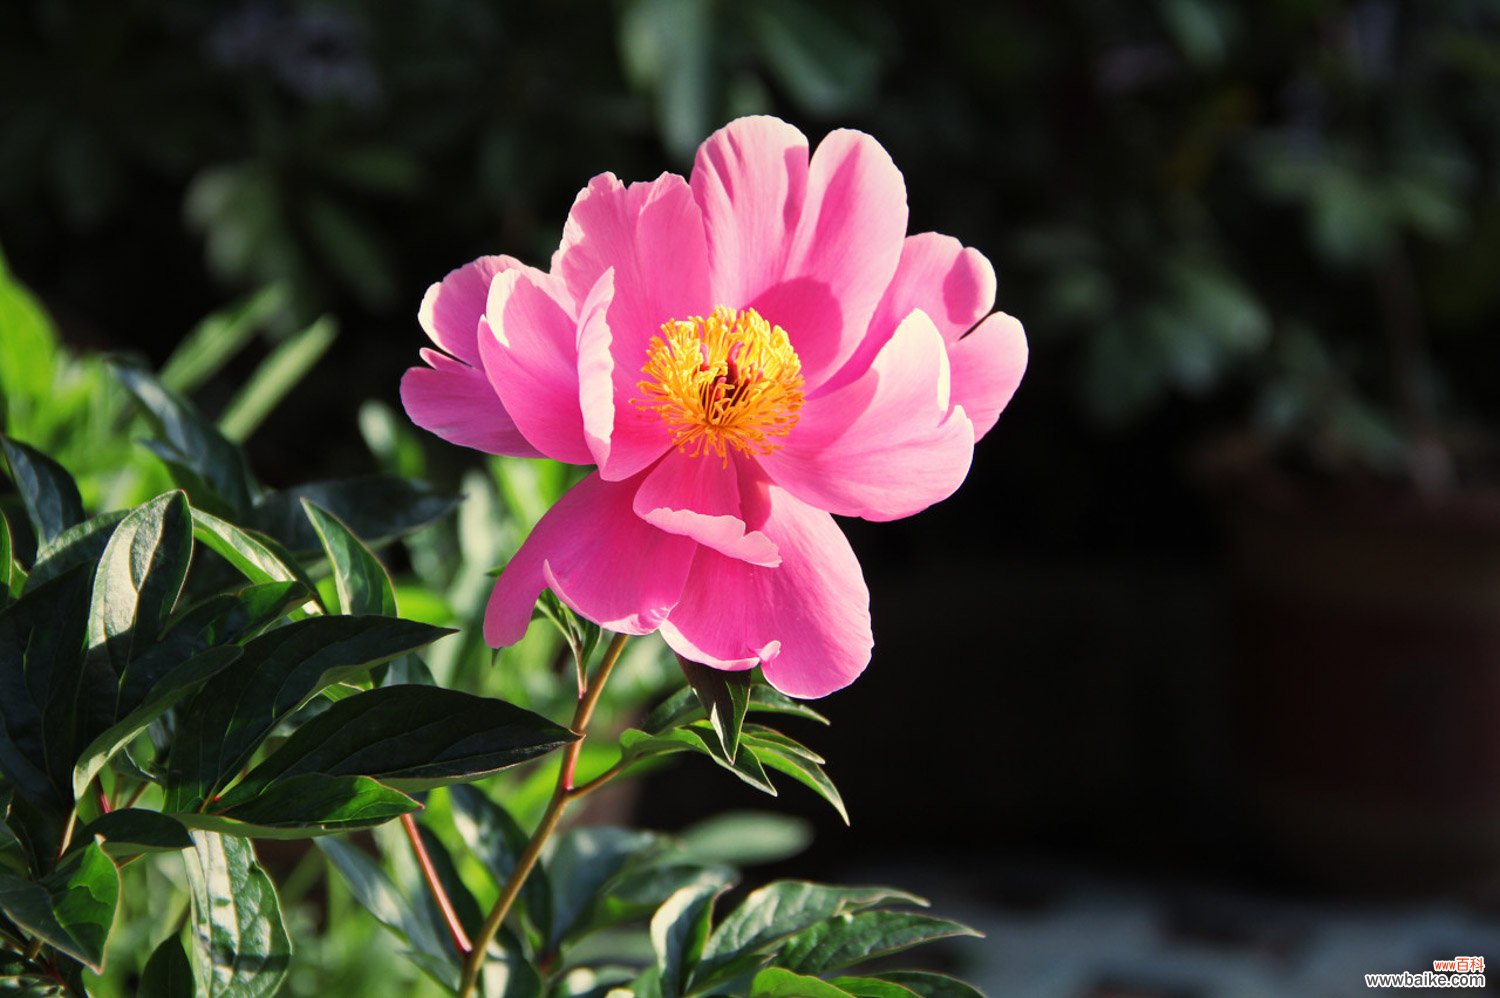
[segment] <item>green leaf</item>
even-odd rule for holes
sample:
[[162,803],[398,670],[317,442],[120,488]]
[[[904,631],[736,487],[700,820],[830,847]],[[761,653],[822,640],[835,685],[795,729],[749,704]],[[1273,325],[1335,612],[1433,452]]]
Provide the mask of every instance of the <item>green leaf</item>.
[[72,800],[70,776],[80,736],[79,686],[83,675],[83,642],[88,610],[89,575],[81,566],[33,590],[0,611],[0,771],[20,795],[47,812],[65,813]]
[[325,316],[277,346],[265,359],[226,407],[218,421],[219,429],[231,440],[241,442],[247,440],[265,419],[324,354],[337,335],[337,324],[333,318]]
[[734,762],[737,754],[742,727],[749,704],[751,681],[749,673],[741,671],[734,672],[717,669],[691,662],[678,655],[678,660],[691,687],[701,703],[718,738],[728,761]]
[[222,799],[227,808],[280,782],[311,773],[338,776],[364,775],[405,790],[421,790],[456,782],[468,782],[538,757],[576,740],[576,734],[538,715],[499,700],[431,686],[411,685],[375,688],[340,701],[306,722]]
[[[313,835],[372,827],[419,809],[421,805],[405,794],[366,776],[331,775],[313,772],[291,776],[268,787],[258,794],[232,803],[213,801],[211,812],[176,814],[177,818],[190,826],[210,828],[232,834],[272,836],[272,830]],[[241,826],[255,826],[247,831]]]
[[921,998],[917,993],[897,983],[876,978],[847,976],[834,978],[829,982],[857,998]]
[[89,654],[104,661],[117,677],[124,672],[135,648],[148,646],[157,639],[180,594],[186,578],[192,548],[191,517],[184,492],[172,490],[136,509],[118,524],[104,550],[95,573],[89,622]]
[[358,902],[384,925],[430,959],[415,962],[441,985],[456,991],[459,975],[453,948],[430,919],[419,913],[375,860],[343,839],[325,838],[314,841],[349,886]]
[[193,909],[191,945],[198,992],[206,998],[268,998],[276,992],[288,972],[291,948],[272,881],[256,861],[250,841],[209,832],[192,832],[194,845],[186,864]]
[[258,502],[247,522],[282,542],[295,553],[310,553],[320,550],[319,540],[302,506],[304,498],[337,517],[370,547],[377,547],[407,534],[447,514],[457,505],[458,498],[439,493],[424,484],[393,476],[377,475],[347,479],[308,483],[269,494]]
[[830,919],[808,928],[789,939],[778,955],[778,963],[791,969],[812,974],[824,974],[932,941],[959,936],[980,936],[978,932],[962,924],[920,913],[874,910]]
[[769,69],[798,105],[816,115],[840,114],[872,98],[880,67],[880,58],[871,45],[830,16],[822,7],[800,0],[763,0],[743,8],[757,49]]
[[217,647],[205,651],[172,670],[152,684],[140,703],[122,718],[90,742],[80,755],[72,773],[72,785],[74,797],[82,797],[93,778],[100,772],[113,756],[146,730],[162,713],[241,657],[242,651],[236,647]]
[[137,992],[137,998],[195,998],[196,990],[192,968],[182,943],[180,933],[174,933],[165,939],[152,953],[143,970]]
[[[146,371],[119,363],[111,365],[115,375],[135,397],[146,412],[155,430],[172,453],[174,461],[191,470],[198,479],[212,490],[212,496],[201,497],[194,492],[194,506],[209,505],[209,500],[216,499],[229,509],[240,512],[249,510],[260,490],[249,470],[243,452],[184,399],[165,387]],[[181,483],[192,493],[192,483]]]
[[850,998],[850,993],[835,985],[817,978],[804,976],[782,968],[769,968],[757,974],[752,983],[750,994],[751,998]]
[[39,883],[0,874],[0,910],[25,931],[98,972],[102,970],[105,947],[113,922],[120,892],[119,871],[96,843],[90,843],[85,848],[75,851],[55,873]]
[[367,546],[337,517],[304,498],[301,503],[332,567],[340,611],[346,614],[380,614],[394,617],[397,612],[394,592],[389,574]]
[[720,978],[727,967],[740,965],[742,957],[753,954],[802,930],[834,917],[889,903],[925,905],[925,901],[908,893],[890,888],[828,886],[802,881],[776,881],[749,894],[741,904],[723,920],[710,937],[704,949],[703,970],[695,980],[695,987]]
[[984,998],[981,992],[967,983],[946,975],[922,971],[888,971],[881,974],[882,979],[904,987],[921,998]]
[[150,851],[167,850],[174,851],[192,847],[193,843],[186,827],[175,819],[155,811],[139,808],[123,808],[104,814],[92,822],[79,834],[87,839],[98,836],[104,839],[102,847],[108,855],[118,859]]
[[714,734],[705,722],[698,722],[699,726],[674,728],[660,735],[651,736],[632,728],[621,733],[620,745],[627,758],[638,760],[685,751],[705,755],[753,787],[772,796],[777,796],[778,792],[753,752],[739,753],[733,762],[724,757]]
[[[834,807],[846,825],[850,824],[849,817],[840,793],[822,769],[817,756],[791,740],[781,736],[774,740],[758,735],[747,734],[744,739],[745,747],[765,766],[789,775],[812,790]],[[787,741],[797,745],[797,749],[789,749],[784,746]]]
[[826,717],[803,702],[791,699],[768,685],[756,684],[751,690],[749,712],[768,712],[803,718],[825,725],[830,724]]
[[0,607],[6,605],[13,595],[20,595],[19,584],[13,588],[12,575],[13,556],[11,535],[8,522],[0,512]]
[[680,888],[667,898],[653,916],[650,923],[650,936],[657,959],[661,992],[665,998],[676,998],[684,992],[691,976],[691,971],[701,957],[708,934],[714,900],[730,886],[731,881],[715,871],[705,871],[694,882]]
[[571,829],[559,839],[547,866],[553,892],[551,901],[552,919],[548,950],[553,949],[586,922],[587,917],[599,899],[600,889],[638,856],[658,840],[649,833],[621,828],[586,827]]
[[686,850],[703,859],[739,867],[778,862],[803,852],[812,841],[812,825],[804,819],[771,812],[755,811],[727,812],[710,818],[677,833]]
[[94,566],[102,555],[116,527],[130,513],[127,509],[98,515],[68,528],[40,548],[24,589],[33,589],[79,565]]
[[289,303],[290,296],[286,285],[272,284],[206,317],[176,346],[159,373],[160,383],[172,392],[190,393],[214,375],[246,345],[252,337]]
[[195,538],[227,560],[249,581],[257,583],[297,581],[309,590],[314,601],[318,600],[315,586],[293,557],[279,542],[258,532],[244,529],[195,507],[192,511]]
[[432,641],[449,631],[405,620],[366,616],[318,616],[291,623],[248,641],[238,665],[213,677],[180,713],[179,726],[172,745],[166,777],[166,811],[192,811],[216,793],[247,764],[254,751],[282,719],[316,695],[321,689]]
[[[458,783],[448,788],[455,827],[472,853],[481,861],[490,873],[497,888],[502,888],[511,875],[517,860],[528,844],[529,836],[508,812],[475,787]],[[533,926],[544,931],[551,926],[550,885],[542,864],[536,864],[523,886],[518,905]]]
[[18,441],[6,437],[0,439],[9,468],[36,536],[39,548],[84,518],[82,502],[77,486],[72,477],[63,467],[44,454]]

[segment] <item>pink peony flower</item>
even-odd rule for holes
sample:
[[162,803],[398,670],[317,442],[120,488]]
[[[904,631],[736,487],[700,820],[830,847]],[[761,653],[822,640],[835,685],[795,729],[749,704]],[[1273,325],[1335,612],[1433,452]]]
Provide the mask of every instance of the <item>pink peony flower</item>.
[[975,441],[991,428],[1023,376],[1028,351],[1021,325],[993,308],[995,277],[986,258],[945,235],[908,235],[904,180],[880,144],[861,132],[834,131],[810,157],[805,136],[781,120],[758,116],[732,122],[701,145],[689,180],[672,174],[628,186],[603,173],[578,195],[548,273],[506,257],[484,257],[453,272],[426,293],[419,320],[436,345],[402,381],[402,401],[414,422],[455,443],[490,452],[598,466],[548,512],[498,579],[487,609],[484,636],[496,647],[520,640],[543,587],[606,629],[637,634],[658,630],[682,657],[723,669],[762,667],[769,682],[788,695],[814,698],[845,686],[867,666],[872,648],[868,595],[857,560],[831,514],[886,520],[912,515],[954,492],[968,471]]

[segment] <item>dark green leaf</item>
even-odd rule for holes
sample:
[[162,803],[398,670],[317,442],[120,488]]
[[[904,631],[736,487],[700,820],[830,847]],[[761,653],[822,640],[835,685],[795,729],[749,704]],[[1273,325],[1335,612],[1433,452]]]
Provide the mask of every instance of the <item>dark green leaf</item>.
[[83,673],[83,642],[88,610],[89,573],[81,566],[32,591],[0,611],[0,770],[20,794],[39,808],[63,814],[71,803],[71,764],[77,753],[80,736],[79,688]]
[[117,525],[102,555],[95,574],[89,622],[89,654],[102,659],[116,676],[123,674],[135,648],[145,648],[157,639],[179,596],[186,577],[192,546],[191,519],[185,493],[173,490],[136,509]]
[[96,843],[73,853],[56,872],[40,883],[0,874],[0,910],[25,931],[97,971],[102,970],[105,946],[114,918],[120,887],[118,870]]
[[127,509],[98,515],[71,527],[59,534],[40,549],[24,589],[33,589],[79,565],[94,566],[102,555],[117,525],[130,513]]
[[302,503],[307,517],[317,535],[331,566],[341,613],[349,614],[380,614],[394,617],[397,611],[391,579],[384,567],[364,543],[337,517],[304,498]]
[[706,755],[750,785],[772,796],[779,795],[755,754],[751,752],[739,753],[732,763],[723,754],[715,734],[706,722],[697,722],[691,726],[670,729],[663,734],[651,736],[637,730],[627,729],[621,736],[621,746],[626,756],[635,759],[643,759],[685,751]]
[[459,978],[453,947],[437,926],[416,910],[375,860],[344,840],[333,838],[316,839],[317,845],[344,879],[360,904],[385,926],[403,938],[428,960],[414,961],[440,984],[455,991]]
[[192,811],[217,792],[248,762],[253,752],[283,718],[306,703],[324,687],[350,677],[378,663],[426,644],[449,631],[414,622],[383,617],[318,616],[291,623],[248,641],[236,668],[219,673],[200,690],[182,714],[168,761],[166,811]]
[[650,936],[657,959],[661,992],[665,998],[675,998],[682,994],[701,955],[707,938],[714,900],[730,886],[731,881],[715,871],[706,871],[693,882],[680,888],[666,899],[651,919]]
[[136,994],[138,998],[195,998],[196,990],[192,969],[183,946],[180,934],[175,933],[165,939],[154,951],[144,967]]
[[675,692],[650,712],[641,723],[641,729],[647,734],[658,735],[680,724],[703,715],[703,707],[691,687],[684,687]]
[[12,541],[8,522],[0,512],[0,607],[6,605],[13,595],[19,595],[19,586],[12,587],[12,572],[13,560]]
[[572,829],[561,837],[548,863],[548,871],[553,892],[551,905],[553,916],[548,948],[553,949],[576,929],[581,928],[598,899],[600,889],[633,860],[658,841],[649,833],[621,828],[585,827]]
[[196,827],[210,827],[233,834],[261,834],[254,831],[237,831],[238,826],[222,824],[214,820],[220,818],[262,829],[297,830],[309,835],[371,827],[419,809],[417,802],[399,791],[364,776],[335,776],[318,773],[302,773],[277,782],[257,795],[226,806],[213,801],[211,814],[178,815],[181,821]]
[[749,672],[721,670],[691,662],[678,656],[678,660],[691,687],[701,703],[724,751],[727,761],[734,762],[737,754],[742,727],[749,702],[751,679]]
[[904,987],[921,998],[984,998],[981,992],[967,983],[946,975],[921,971],[888,971],[881,974],[883,979]]
[[251,475],[243,453],[211,423],[203,418],[190,403],[162,385],[149,372],[122,364],[113,364],[114,373],[145,409],[154,428],[175,453],[175,459],[189,469],[232,510],[243,512],[248,511],[260,489]]
[[227,521],[195,508],[192,512],[194,523],[194,537],[224,558],[251,582],[260,583],[294,581],[300,582],[315,593],[315,587],[288,551],[273,539],[253,531],[245,530]]
[[37,538],[38,548],[42,547],[65,530],[83,520],[83,507],[77,486],[71,475],[51,458],[24,444],[6,437],[0,439],[12,478],[15,482]]
[[[416,822],[418,834],[431,862],[439,882],[450,901],[460,924],[471,938],[477,934],[484,918],[474,897],[459,875],[452,857],[440,839],[425,825]],[[424,890],[420,896],[429,918],[444,936],[448,935],[447,923],[430,890]]]
[[542,717],[502,701],[438,687],[414,685],[381,687],[343,699],[304,724],[223,798],[228,808],[274,784],[308,773],[369,776],[404,790],[421,790],[456,782],[471,781],[540,756],[575,740],[578,736]]
[[800,881],[776,881],[751,893],[713,932],[704,949],[703,972],[694,984],[705,984],[738,958],[757,952],[804,929],[836,916],[860,911],[881,904],[925,904],[923,899],[891,888],[829,886]]
[[823,7],[803,0],[761,0],[744,8],[756,47],[770,70],[799,106],[817,115],[837,114],[867,101],[873,92],[881,63],[874,48],[832,17]]
[[804,819],[771,812],[742,811],[721,814],[698,823],[677,834],[688,852],[705,860],[741,867],[776,862],[795,856],[805,850],[812,840],[812,825]]
[[80,754],[72,774],[72,786],[75,797],[82,797],[91,781],[117,752],[131,742],[165,711],[185,696],[191,693],[240,657],[241,649],[234,647],[218,647],[207,650],[172,670],[151,685],[139,704],[89,743]]
[[756,684],[751,690],[749,712],[770,712],[808,719],[826,725],[830,722],[826,717],[801,701],[794,700],[777,691],[768,685]]
[[288,970],[292,945],[284,927],[274,884],[256,861],[250,840],[195,830],[192,834],[194,845],[186,863],[193,907],[192,946],[199,993],[207,998],[268,998],[278,990]]
[[921,998],[916,993],[901,985],[893,982],[876,978],[844,976],[831,979],[830,983],[859,998]]
[[782,968],[769,968],[758,973],[753,981],[750,993],[751,998],[850,998],[850,993],[833,984],[811,977],[804,976]]
[[191,847],[193,842],[185,826],[171,817],[152,810],[137,808],[123,808],[104,814],[89,824],[79,835],[87,839],[97,835],[104,839],[103,848],[107,854],[119,858],[157,850],[178,850]]
[[815,792],[833,806],[845,823],[849,825],[849,817],[841,795],[818,763],[809,757],[810,750],[789,751],[783,747],[784,735],[774,741],[755,735],[747,734],[744,739],[748,754],[752,754],[766,766],[791,776]]
[[393,476],[377,475],[357,478],[308,483],[267,495],[256,506],[248,521],[253,526],[279,540],[294,552],[309,553],[320,550],[319,540],[304,511],[302,500],[307,499],[339,519],[370,547],[378,547],[431,522],[451,511],[457,505],[457,498],[438,493],[424,484]]
[[[472,853],[486,866],[498,888],[502,887],[512,874],[517,860],[526,847],[529,837],[510,814],[475,787],[457,783],[448,789],[455,827]],[[518,905],[532,925],[544,930],[551,926],[550,887],[543,865],[536,864],[523,886]]]
[[976,931],[959,923],[920,913],[874,910],[830,919],[805,929],[788,940],[778,956],[778,963],[791,969],[812,974],[822,974],[843,969],[863,961],[898,952],[928,942],[959,936],[979,936]]

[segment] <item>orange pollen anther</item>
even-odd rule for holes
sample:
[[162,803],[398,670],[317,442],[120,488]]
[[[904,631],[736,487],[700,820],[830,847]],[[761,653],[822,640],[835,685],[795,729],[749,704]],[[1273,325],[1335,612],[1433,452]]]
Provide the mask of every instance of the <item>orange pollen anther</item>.
[[661,335],[652,337],[638,387],[644,396],[633,400],[634,405],[657,413],[674,436],[673,443],[684,453],[695,457],[711,451],[727,462],[729,446],[745,454],[768,454],[782,446],[781,441],[797,423],[803,402],[801,364],[784,330],[767,322],[753,309],[736,310],[719,305],[710,316],[668,321],[661,326]]

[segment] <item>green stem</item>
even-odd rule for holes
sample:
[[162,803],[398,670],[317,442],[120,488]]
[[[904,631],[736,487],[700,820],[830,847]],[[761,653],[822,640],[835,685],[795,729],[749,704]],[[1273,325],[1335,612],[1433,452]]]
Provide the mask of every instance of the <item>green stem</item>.
[[472,998],[483,968],[487,949],[519,895],[546,842],[558,825],[569,802],[601,784],[598,778],[576,789],[572,783],[589,723],[608,677],[619,659],[628,636],[617,633],[608,646],[599,670],[591,683],[581,691],[571,728],[579,737],[566,747],[553,794],[539,824],[518,859],[494,906],[473,942],[473,947],[464,960],[458,998]]

